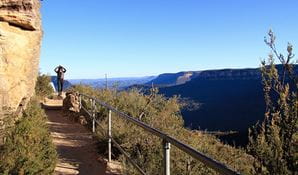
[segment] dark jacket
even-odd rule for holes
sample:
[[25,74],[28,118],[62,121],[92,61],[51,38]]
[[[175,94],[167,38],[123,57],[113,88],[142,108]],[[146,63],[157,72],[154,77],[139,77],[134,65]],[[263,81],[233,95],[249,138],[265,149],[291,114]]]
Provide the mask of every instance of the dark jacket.
[[64,74],[66,71],[66,70],[63,66],[59,66],[54,69],[54,70],[57,74],[57,78],[60,79],[64,79]]

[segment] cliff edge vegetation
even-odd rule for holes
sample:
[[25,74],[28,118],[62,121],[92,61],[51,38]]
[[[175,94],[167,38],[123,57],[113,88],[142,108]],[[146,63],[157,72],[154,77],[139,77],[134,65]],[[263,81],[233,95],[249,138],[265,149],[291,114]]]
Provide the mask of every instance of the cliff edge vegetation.
[[[256,174],[269,175],[296,175],[298,171],[298,77],[294,68],[298,62],[294,60],[293,46],[289,43],[287,47],[287,54],[285,55],[277,51],[275,42],[276,37],[272,31],[270,30],[268,34],[268,38],[265,38],[265,43],[270,47],[271,51],[267,60],[262,61],[261,71],[262,73],[262,81],[264,86],[264,90],[266,106],[265,116],[263,121],[255,126],[250,130],[250,135],[249,139],[248,152],[255,157],[254,162],[254,169]],[[278,71],[274,60],[279,61],[283,66],[282,70]]]
[[[253,158],[244,152],[246,151],[221,143],[216,137],[209,135],[197,130],[190,130],[183,127],[183,120],[180,111],[183,106],[179,101],[179,97],[166,98],[162,95],[158,94],[156,89],[152,89],[151,94],[146,95],[135,89],[128,91],[122,91],[99,89],[93,89],[92,87],[77,85],[72,90],[87,94],[95,97],[115,107],[119,110],[144,122],[155,128],[160,130],[178,139],[211,157],[244,174],[251,174]],[[131,158],[137,162],[148,174],[159,174],[163,171],[162,166],[163,158],[162,140],[149,134],[142,129],[114,115],[112,117],[112,134],[114,139],[130,154]],[[171,172],[174,174],[217,174],[217,173],[191,158],[186,154],[172,146],[171,153],[171,160],[172,164]],[[100,106],[97,106],[98,112],[96,116],[100,124],[97,128],[98,150],[103,154],[107,154],[107,117],[108,111]],[[124,168],[124,174],[137,174],[136,170],[130,165],[115,147],[113,147],[113,158],[123,162]],[[88,101],[82,101],[87,108],[90,105]]]
[[40,105],[37,100],[32,99],[29,103],[26,110],[23,113],[21,119],[16,122],[15,125],[10,128],[7,128],[6,138],[3,146],[0,147],[0,174],[8,175],[9,174],[43,174],[48,175],[52,174],[56,165],[57,158],[57,154],[50,135],[46,122],[47,120],[44,111],[40,107]]

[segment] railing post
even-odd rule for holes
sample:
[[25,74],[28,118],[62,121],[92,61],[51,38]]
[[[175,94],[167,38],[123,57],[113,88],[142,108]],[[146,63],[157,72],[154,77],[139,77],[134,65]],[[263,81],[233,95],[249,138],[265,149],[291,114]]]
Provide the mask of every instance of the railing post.
[[111,140],[112,136],[112,130],[111,132],[112,128],[112,120],[111,116],[112,112],[113,111],[109,110],[108,119],[108,161],[111,162],[112,147],[111,143],[112,145],[112,138]]
[[186,164],[186,173],[187,175],[191,175],[191,158],[188,158]]
[[79,94],[79,107],[80,111],[82,107],[82,96],[83,95]]
[[95,111],[96,113],[95,108],[95,100],[92,100],[92,131],[94,134],[95,130]]
[[168,141],[164,140],[163,141],[164,157],[164,175],[170,175],[170,148],[171,144]]

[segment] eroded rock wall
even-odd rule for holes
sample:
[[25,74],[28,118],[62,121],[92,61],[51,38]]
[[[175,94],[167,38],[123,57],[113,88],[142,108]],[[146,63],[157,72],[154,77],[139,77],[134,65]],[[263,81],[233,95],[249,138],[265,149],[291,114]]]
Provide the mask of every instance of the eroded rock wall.
[[[40,0],[0,0],[0,117],[4,110],[16,111],[20,105],[24,105],[34,93],[35,84],[38,73],[40,49],[42,34],[40,12]],[[1,124],[1,117],[0,119],[0,126]]]

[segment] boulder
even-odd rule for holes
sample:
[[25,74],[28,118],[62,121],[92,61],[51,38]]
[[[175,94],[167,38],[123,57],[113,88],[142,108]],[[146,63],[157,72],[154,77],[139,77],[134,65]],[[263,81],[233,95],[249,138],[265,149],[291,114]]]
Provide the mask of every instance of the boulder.
[[[67,117],[73,121],[80,123],[82,125],[89,125],[87,124],[91,121],[88,121],[88,115],[85,111],[80,109],[79,97],[79,93],[72,91],[68,91],[67,93],[66,91],[66,96],[63,101],[63,116],[66,117]],[[82,101],[83,106],[85,102],[86,101]]]
[[67,91],[66,96],[63,101],[63,111],[67,112],[68,111],[74,112],[76,113],[80,112],[79,96],[78,93],[74,92],[68,92]]
[[79,115],[78,122],[82,125],[87,125],[88,123],[85,116],[81,115],[80,117]]

